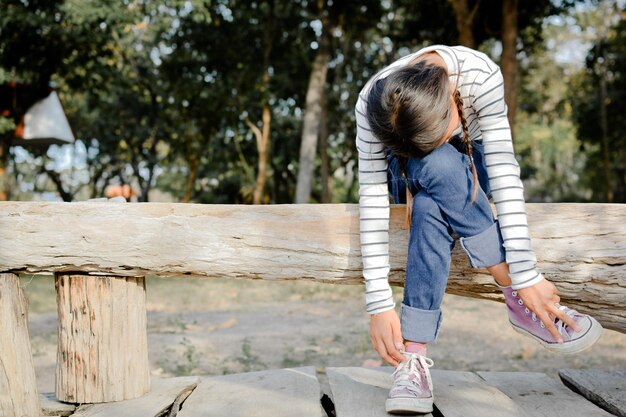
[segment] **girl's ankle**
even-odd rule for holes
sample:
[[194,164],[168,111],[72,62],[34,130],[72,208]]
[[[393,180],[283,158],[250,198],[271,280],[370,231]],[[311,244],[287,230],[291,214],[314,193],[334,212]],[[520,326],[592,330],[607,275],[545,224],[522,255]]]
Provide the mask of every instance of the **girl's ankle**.
[[495,280],[494,281],[495,284],[499,289],[510,288],[512,284],[510,282],[508,285],[504,285],[499,283]]
[[416,342],[405,340],[404,342],[405,346],[405,350],[406,352],[417,353],[423,356],[427,356],[427,345],[426,343]]

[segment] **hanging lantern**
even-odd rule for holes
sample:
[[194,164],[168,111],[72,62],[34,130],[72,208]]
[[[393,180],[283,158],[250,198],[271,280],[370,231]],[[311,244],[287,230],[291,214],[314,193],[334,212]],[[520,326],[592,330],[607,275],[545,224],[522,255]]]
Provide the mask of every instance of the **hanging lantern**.
[[31,106],[27,110],[16,129],[15,136],[13,144],[23,146],[47,146],[53,144],[61,145],[74,142],[75,138],[65,114],[57,93],[53,89],[48,96],[36,102]]

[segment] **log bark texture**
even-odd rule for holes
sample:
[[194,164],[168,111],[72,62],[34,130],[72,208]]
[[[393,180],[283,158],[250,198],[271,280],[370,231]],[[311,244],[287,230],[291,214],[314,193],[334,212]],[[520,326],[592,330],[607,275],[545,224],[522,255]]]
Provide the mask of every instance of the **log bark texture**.
[[72,403],[96,403],[125,400],[139,397],[151,390],[148,358],[145,298],[145,277],[99,277],[95,276],[57,273],[55,279],[58,308],[58,342],[55,393],[59,400]]
[[[263,206],[162,203],[117,204],[93,202],[70,203],[50,202],[0,202],[0,271],[41,272],[79,271],[91,274],[126,276],[175,276],[228,277],[259,279],[305,279],[328,283],[363,284],[359,231],[359,212],[357,204],[294,204]],[[532,243],[538,259],[538,269],[558,287],[562,303],[595,316],[605,327],[626,333],[626,204],[528,203],[526,207]],[[485,268],[473,269],[458,242],[453,253],[448,293],[502,301],[502,296]],[[390,284],[403,286],[409,232],[403,228],[404,205],[391,205],[390,226]]]
[[20,286],[19,277],[11,273],[0,273],[0,417],[40,417],[40,405],[29,339],[27,309],[28,303]]

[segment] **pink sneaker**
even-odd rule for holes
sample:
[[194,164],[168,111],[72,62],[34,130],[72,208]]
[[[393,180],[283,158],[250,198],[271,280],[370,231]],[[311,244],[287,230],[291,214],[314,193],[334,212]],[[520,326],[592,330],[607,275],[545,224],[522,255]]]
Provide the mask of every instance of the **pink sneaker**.
[[429,413],[433,411],[433,386],[429,370],[428,368],[435,364],[431,359],[416,353],[401,351],[407,359],[397,365],[391,376],[393,379],[393,384],[385,404],[387,413],[402,414]]
[[578,333],[557,317],[554,322],[563,339],[563,344],[557,342],[534,312],[524,305],[523,301],[510,286],[506,287],[498,285],[504,293],[510,323],[515,331],[533,338],[550,351],[561,353],[577,353],[590,347],[600,338],[603,329],[599,322],[592,317],[557,303],[558,308],[574,319],[581,329]]

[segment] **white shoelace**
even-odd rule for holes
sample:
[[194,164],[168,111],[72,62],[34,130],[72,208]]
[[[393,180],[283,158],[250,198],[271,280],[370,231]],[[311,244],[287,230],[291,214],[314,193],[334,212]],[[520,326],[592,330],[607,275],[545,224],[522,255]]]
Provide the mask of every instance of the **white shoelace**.
[[[557,328],[557,329],[561,335],[565,335],[570,336],[565,333],[565,328],[568,327],[567,323],[558,318],[555,320],[555,324]],[[558,308],[563,311],[569,316],[573,319],[576,314],[580,314],[575,310],[562,305],[558,305]]]
[[[569,336],[565,330],[565,329],[569,327],[568,324],[563,321],[560,318],[556,317],[554,319],[554,323],[559,333],[564,336]],[[576,314],[581,315],[577,310],[556,303],[557,307],[562,311],[564,311],[567,315],[573,319]],[[532,312],[532,320],[534,321],[538,320],[535,312]],[[517,297],[516,291],[513,291],[512,294],[513,296]],[[523,302],[520,298],[518,302],[521,306]],[[546,327],[542,322],[540,327]],[[526,308],[526,312],[529,312],[528,308]]]
[[[418,361],[424,369],[434,366],[434,361],[427,357],[417,354],[410,354],[408,359],[400,363],[396,368],[392,374],[392,378],[394,381],[394,387],[404,387],[408,390],[416,394],[420,393],[422,379],[422,375],[418,367]],[[415,373],[418,377],[414,380],[410,380],[408,376]],[[428,380],[428,374],[426,374]]]

